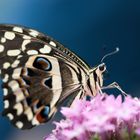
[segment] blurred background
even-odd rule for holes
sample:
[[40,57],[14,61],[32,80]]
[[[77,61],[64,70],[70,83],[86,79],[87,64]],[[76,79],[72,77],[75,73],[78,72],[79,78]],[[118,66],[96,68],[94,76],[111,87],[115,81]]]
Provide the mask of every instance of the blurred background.
[[[0,23],[5,23],[18,24],[33,28],[42,32],[52,37],[60,42],[80,56],[84,60],[92,66],[99,64],[101,59],[103,55],[109,52],[114,50],[116,47],[120,47],[120,52],[117,54],[106,59],[106,63],[109,73],[109,77],[105,80],[105,84],[108,84],[116,80],[126,92],[134,96],[140,96],[140,1],[136,0],[135,1],[129,0],[125,1],[117,0],[105,0],[68,0],[32,0],[28,1],[22,0],[0,0]],[[51,122],[33,129],[25,131],[18,130],[12,126],[7,119],[0,116],[0,140],[40,140],[49,133],[50,133],[53,126]],[[0,92],[0,113],[3,109],[2,94],[2,89]],[[119,92],[109,90],[110,94],[111,92],[119,95]],[[55,118],[56,121],[58,119],[57,114]]]

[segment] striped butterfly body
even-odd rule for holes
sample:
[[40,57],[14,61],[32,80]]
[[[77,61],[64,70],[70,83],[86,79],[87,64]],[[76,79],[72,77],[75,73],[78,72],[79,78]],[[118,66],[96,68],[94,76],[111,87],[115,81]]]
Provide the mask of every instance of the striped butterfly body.
[[3,115],[8,117],[12,124],[20,129],[29,129],[35,126],[46,122],[54,115],[57,110],[58,106],[67,98],[72,95],[74,100],[76,98],[80,98],[84,97],[87,92],[91,96],[95,96],[98,91],[99,91],[103,84],[102,76],[106,68],[105,64],[103,63],[96,67],[91,69],[89,66],[76,55],[58,42],[51,38],[37,31],[23,27],[12,25],[0,24],[0,61],[1,75],[3,83],[2,86],[4,94],[4,110],[2,114]]

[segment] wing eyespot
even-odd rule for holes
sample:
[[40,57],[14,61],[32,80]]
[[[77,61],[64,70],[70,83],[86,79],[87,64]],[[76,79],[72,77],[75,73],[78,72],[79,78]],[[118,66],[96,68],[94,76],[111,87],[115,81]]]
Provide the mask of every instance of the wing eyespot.
[[52,68],[51,62],[46,58],[41,57],[37,57],[34,62],[33,65],[35,68],[46,71],[50,71]]
[[44,108],[40,113],[42,117],[47,118],[50,111],[50,109],[49,105],[45,106]]
[[38,113],[40,114],[37,114],[37,120],[41,123],[43,123],[47,121],[48,120],[48,116],[50,111],[50,107],[51,106],[47,105]]

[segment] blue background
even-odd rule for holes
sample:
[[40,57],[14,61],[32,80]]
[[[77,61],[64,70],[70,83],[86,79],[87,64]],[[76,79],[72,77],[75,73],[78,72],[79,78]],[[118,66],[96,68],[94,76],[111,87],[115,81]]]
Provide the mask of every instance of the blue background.
[[[32,0],[28,1],[22,0],[0,0],[0,23],[5,23],[18,24],[30,27],[40,31],[51,36],[78,54],[88,63],[92,66],[99,64],[101,58],[104,54],[113,50],[118,46],[120,49],[119,53],[107,59],[106,60],[107,67],[110,75],[109,78],[105,82],[105,84],[110,83],[116,81],[120,84],[125,91],[134,96],[139,96],[140,92],[140,49],[140,2],[137,0],[134,1],[130,0],[125,1],[119,0],[77,0],[37,0]],[[40,126],[31,130],[25,131],[21,131],[11,126],[8,120],[0,116],[0,139],[5,140],[36,140],[43,139],[44,136],[51,131],[52,126],[51,122],[43,126]],[[0,92],[0,112],[3,108],[2,97],[2,92]]]

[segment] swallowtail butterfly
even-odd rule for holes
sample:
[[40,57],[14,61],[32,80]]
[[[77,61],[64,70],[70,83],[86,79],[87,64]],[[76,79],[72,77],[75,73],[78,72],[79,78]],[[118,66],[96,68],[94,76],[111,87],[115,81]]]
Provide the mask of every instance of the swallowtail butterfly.
[[74,100],[76,98],[81,98],[85,96],[86,91],[90,92],[90,96],[94,96],[103,88],[120,87],[115,83],[108,85],[110,86],[103,87],[103,74],[106,69],[105,63],[102,63],[96,67],[90,68],[85,62],[72,52],[56,41],[50,37],[43,34],[35,30],[24,27],[14,25],[0,24],[0,61],[1,75],[3,83],[2,85],[4,96],[3,100],[4,102],[4,110],[2,114],[3,115],[8,117],[12,124],[20,129],[29,129],[33,127],[46,122],[54,115],[57,110],[58,106],[67,98],[72,95]]

